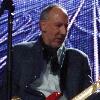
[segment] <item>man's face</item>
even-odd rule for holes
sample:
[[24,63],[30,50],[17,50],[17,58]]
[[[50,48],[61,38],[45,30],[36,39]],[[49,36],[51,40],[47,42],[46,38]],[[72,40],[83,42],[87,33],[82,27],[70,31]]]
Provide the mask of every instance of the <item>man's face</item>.
[[41,27],[43,42],[44,40],[45,44],[48,44],[46,45],[53,47],[51,48],[56,48],[60,47],[64,40],[67,33],[68,21],[68,16],[60,9],[56,7],[54,8],[49,12],[49,16],[48,20],[45,20],[40,22],[40,27]]

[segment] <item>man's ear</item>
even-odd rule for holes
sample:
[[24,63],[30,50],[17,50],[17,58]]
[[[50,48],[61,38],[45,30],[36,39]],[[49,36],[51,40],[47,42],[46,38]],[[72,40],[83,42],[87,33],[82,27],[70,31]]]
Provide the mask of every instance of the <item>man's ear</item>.
[[40,21],[39,25],[40,23],[40,27],[41,31],[45,32],[47,28],[46,25],[47,27],[47,21]]

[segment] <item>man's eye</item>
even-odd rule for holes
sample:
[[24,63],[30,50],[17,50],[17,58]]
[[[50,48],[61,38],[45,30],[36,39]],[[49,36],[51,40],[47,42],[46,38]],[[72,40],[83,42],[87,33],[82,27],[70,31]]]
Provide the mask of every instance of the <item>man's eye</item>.
[[60,27],[61,27],[61,24],[59,24],[55,26]]

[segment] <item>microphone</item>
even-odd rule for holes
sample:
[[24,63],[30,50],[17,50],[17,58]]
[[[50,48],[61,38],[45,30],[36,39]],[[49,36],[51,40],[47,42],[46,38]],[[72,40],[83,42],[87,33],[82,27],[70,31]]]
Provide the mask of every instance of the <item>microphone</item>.
[[0,16],[5,12],[3,11],[7,10],[12,13],[15,9],[15,7],[13,3],[13,0],[3,0],[3,2],[1,4],[0,12]]

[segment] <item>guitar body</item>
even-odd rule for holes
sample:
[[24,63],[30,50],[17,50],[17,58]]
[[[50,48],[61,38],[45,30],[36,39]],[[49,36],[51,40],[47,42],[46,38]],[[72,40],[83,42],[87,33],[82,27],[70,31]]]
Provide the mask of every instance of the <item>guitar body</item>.
[[58,92],[54,92],[45,99],[47,100],[59,100],[59,99],[62,95],[63,94]]
[[[94,83],[86,89],[79,94],[73,98],[71,99],[74,100],[84,100],[88,97],[94,93],[99,89],[100,89],[100,81],[96,81],[98,82]],[[63,94],[58,92],[54,92],[45,99],[47,100],[59,100],[60,98]],[[14,97],[10,100],[20,100],[22,99],[18,97]]]
[[[84,100],[94,93],[99,89],[100,89],[100,80],[98,81],[95,83],[94,83],[86,89],[79,94],[73,98],[71,99],[74,100]],[[54,92],[45,99],[47,100],[59,100],[59,99],[62,95],[63,94],[58,92]]]

